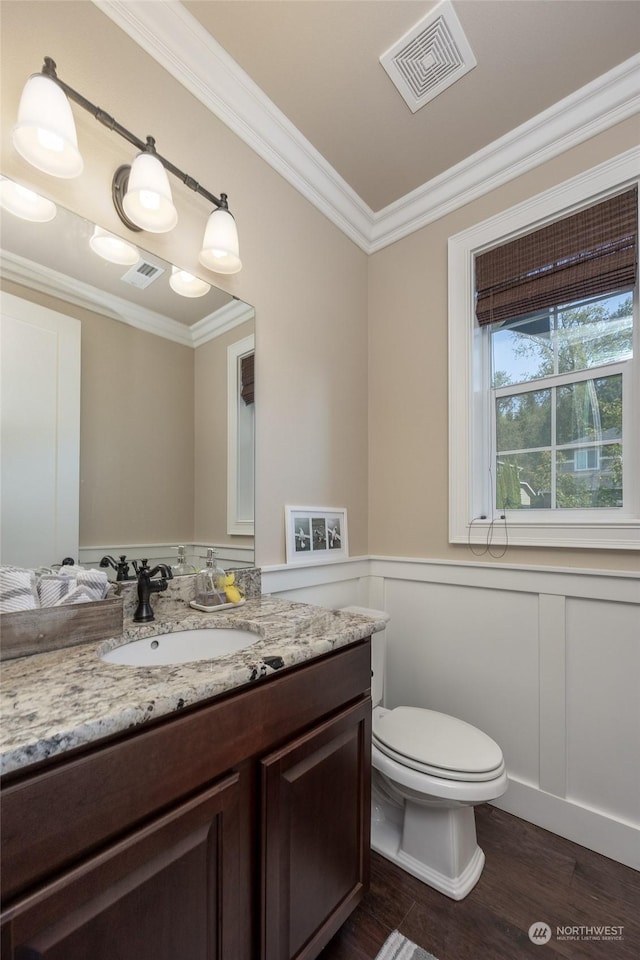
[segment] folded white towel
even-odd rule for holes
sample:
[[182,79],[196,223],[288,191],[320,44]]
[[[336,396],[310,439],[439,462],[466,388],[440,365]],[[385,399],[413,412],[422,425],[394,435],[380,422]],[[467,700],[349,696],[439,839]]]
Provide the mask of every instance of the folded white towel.
[[83,587],[92,600],[100,600],[105,598],[110,586],[109,580],[106,571],[93,569],[87,570],[79,570],[77,577],[77,583]]
[[48,607],[56,605],[68,595],[77,585],[75,577],[65,575],[53,574],[42,576],[38,581],[37,587],[41,606]]
[[62,567],[58,573],[54,574],[43,575],[38,582],[38,591],[40,599],[40,603],[43,607],[65,605],[73,603],[98,601],[104,599],[109,588],[109,582],[105,572],[97,570],[83,570],[79,568]]
[[66,595],[56,602],[55,606],[67,605],[81,603],[93,602],[95,599],[82,585],[78,584]]
[[79,567],[61,567],[58,573],[47,571],[38,576],[39,571],[5,565],[0,567],[0,614],[73,603],[100,601],[106,597],[110,586],[106,572],[94,569],[86,570]]
[[0,571],[0,613],[6,613],[34,609],[40,606],[36,583],[35,571],[11,566],[1,566]]

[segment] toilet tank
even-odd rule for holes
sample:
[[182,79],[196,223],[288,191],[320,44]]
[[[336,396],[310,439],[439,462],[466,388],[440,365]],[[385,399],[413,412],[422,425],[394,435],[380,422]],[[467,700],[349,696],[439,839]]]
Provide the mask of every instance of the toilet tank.
[[[384,690],[384,682],[386,663],[386,629],[372,634],[371,639],[372,679],[371,685],[372,689],[372,702],[374,707],[383,704]],[[390,616],[385,611],[359,606],[348,606],[339,609],[348,612],[368,616],[372,619],[390,621]]]

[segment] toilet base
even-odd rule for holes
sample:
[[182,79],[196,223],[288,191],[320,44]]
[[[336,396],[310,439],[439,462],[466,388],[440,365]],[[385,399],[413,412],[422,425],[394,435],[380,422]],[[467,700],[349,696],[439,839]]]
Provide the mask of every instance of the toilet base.
[[467,896],[479,879],[484,866],[485,857],[476,840],[474,809],[472,805],[449,807],[437,805],[429,806],[405,800],[403,807],[374,791],[374,815],[372,819],[371,845],[372,849],[423,882],[454,900],[460,900]]

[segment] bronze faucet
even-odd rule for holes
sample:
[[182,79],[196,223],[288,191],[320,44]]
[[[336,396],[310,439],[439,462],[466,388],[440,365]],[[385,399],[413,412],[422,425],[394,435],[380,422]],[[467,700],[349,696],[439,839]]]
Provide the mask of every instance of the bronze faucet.
[[[152,622],[155,618],[150,602],[151,593],[166,591],[168,585],[167,580],[174,578],[171,569],[167,564],[157,564],[153,569],[149,569],[147,560],[143,558],[141,567],[137,569],[138,591],[138,605],[133,617],[134,622]],[[155,580],[151,579],[160,571],[162,578]]]

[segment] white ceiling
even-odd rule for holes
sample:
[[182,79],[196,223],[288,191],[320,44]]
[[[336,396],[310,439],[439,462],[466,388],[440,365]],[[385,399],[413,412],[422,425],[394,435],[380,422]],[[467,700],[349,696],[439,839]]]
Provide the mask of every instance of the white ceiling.
[[478,65],[416,113],[412,113],[379,63],[380,56],[437,5],[426,0],[92,0],[96,5],[368,254],[374,252],[621,121],[638,115],[640,96],[640,0],[452,0]]
[[478,65],[413,115],[380,64],[379,57],[437,4],[427,0],[184,0],[183,6],[227,52],[375,213],[446,171],[640,51],[640,4],[632,0],[453,0],[453,5]]

